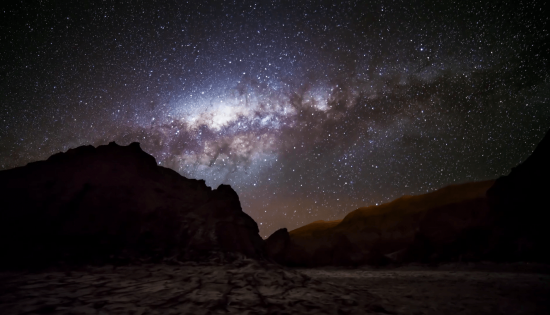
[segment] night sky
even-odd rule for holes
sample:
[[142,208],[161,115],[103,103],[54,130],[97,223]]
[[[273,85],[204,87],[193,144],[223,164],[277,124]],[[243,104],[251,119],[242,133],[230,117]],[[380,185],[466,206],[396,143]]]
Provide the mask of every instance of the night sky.
[[136,141],[162,165],[174,169],[186,177],[204,179],[211,188],[225,182],[238,192],[244,211],[257,220],[262,238],[283,227],[293,229],[313,221],[341,219],[355,208],[390,201],[405,194],[423,194],[450,184],[497,178],[528,157],[550,126],[550,28],[543,1],[248,1],[157,1],[80,1],[73,3],[45,0],[0,4],[0,169],[14,168],[84,144],[99,145],[114,141],[123,146]]

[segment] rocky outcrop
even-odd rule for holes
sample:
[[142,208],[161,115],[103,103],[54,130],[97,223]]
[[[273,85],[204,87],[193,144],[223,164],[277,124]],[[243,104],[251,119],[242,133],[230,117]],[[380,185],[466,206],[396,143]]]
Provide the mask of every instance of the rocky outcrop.
[[550,241],[550,230],[547,224],[550,211],[550,204],[547,199],[550,191],[550,129],[530,156],[524,162],[513,168],[509,175],[498,178],[494,186],[490,188],[487,194],[491,203],[491,207],[496,219],[496,224],[492,232],[489,244],[492,256],[498,260],[524,260],[550,262],[550,253],[547,248]]
[[147,259],[158,260],[170,258],[185,260],[196,260],[214,253],[221,255],[244,255],[255,258],[265,257],[265,249],[256,222],[241,209],[238,196],[230,186],[222,185],[214,190],[206,186],[204,181],[185,178],[173,170],[158,166],[154,158],[141,150],[139,143],[122,146],[112,143],[100,147],[84,146],[51,156],[48,160],[31,163],[25,166],[0,172],[0,264],[4,266],[27,264],[41,265],[61,260],[72,262],[100,262],[111,259]]
[[265,241],[267,253],[268,257],[275,261],[282,261],[290,243],[290,237],[288,232],[286,228],[281,228],[268,237]]
[[[289,242],[284,253],[279,250],[273,259],[282,264],[294,266],[353,265],[417,262],[432,263],[451,261],[525,261],[550,262],[550,254],[547,249],[550,238],[546,217],[550,210],[546,195],[550,189],[550,130],[530,157],[525,162],[514,168],[510,174],[497,180],[449,186],[428,194],[415,196],[405,196],[380,206],[361,208],[349,213],[343,220],[331,221],[317,221],[289,232]],[[272,252],[271,243],[267,243],[268,252]]]

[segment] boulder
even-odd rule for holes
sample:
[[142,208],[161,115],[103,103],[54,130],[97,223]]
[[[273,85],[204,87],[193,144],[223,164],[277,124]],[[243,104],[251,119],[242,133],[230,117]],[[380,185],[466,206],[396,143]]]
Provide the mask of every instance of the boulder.
[[104,262],[114,257],[130,261],[139,259],[158,260],[173,258],[185,260],[197,260],[216,253],[225,255],[243,255],[253,258],[265,257],[265,248],[255,221],[242,211],[238,196],[230,186],[222,185],[213,190],[202,180],[188,179],[170,169],[157,165],[155,158],[143,151],[138,142],[123,147],[113,142],[98,147],[84,146],[53,155],[48,160],[30,163],[25,166],[0,172],[0,253],[0,266],[41,265],[62,261],[75,263]]

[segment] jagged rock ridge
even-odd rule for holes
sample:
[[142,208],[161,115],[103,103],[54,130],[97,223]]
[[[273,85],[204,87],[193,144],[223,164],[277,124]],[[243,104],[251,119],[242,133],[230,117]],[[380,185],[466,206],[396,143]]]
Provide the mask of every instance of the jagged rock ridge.
[[61,260],[76,262],[100,262],[116,257],[127,259],[149,259],[158,260],[171,257],[186,260],[199,259],[213,253],[236,253],[259,259],[265,255],[265,249],[256,222],[242,211],[237,193],[228,185],[220,185],[215,191],[206,186],[203,180],[187,179],[171,169],[158,166],[154,158],[140,149],[139,142],[122,147],[112,142],[101,147],[84,146],[51,156],[48,160],[30,163],[25,166],[0,172],[0,199],[2,203],[0,210],[0,265],[35,264],[39,265]]

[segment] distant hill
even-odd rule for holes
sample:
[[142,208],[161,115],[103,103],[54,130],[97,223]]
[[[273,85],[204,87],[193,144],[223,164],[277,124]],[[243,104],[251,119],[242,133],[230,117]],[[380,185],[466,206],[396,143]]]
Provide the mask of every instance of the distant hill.
[[[420,232],[426,234],[436,230],[440,239],[456,239],[462,230],[469,229],[484,224],[489,212],[489,205],[485,193],[493,185],[494,181],[479,182],[448,186],[430,193],[416,196],[404,196],[393,201],[379,206],[363,207],[351,212],[342,220],[314,222],[289,232],[290,242],[283,260],[279,259],[282,264],[302,266],[337,265],[382,264],[391,261],[391,254],[414,244]],[[402,261],[406,259],[417,260],[412,257],[398,257]]]
[[311,223],[296,229],[289,232],[292,237],[306,237],[313,234],[318,235],[327,232],[342,231],[363,230],[369,227],[376,228],[390,228],[397,223],[403,216],[421,212],[451,204],[484,197],[488,189],[494,184],[494,179],[489,181],[475,182],[448,186],[430,193],[413,196],[406,195],[388,203],[377,206],[372,206],[359,208],[347,214],[343,220],[324,221],[320,220]]
[[550,229],[546,228],[546,216],[550,211],[547,195],[550,190],[550,130],[529,158],[523,163],[513,169],[510,175],[494,180],[451,185],[430,193],[414,196],[404,196],[386,204],[360,208],[349,213],[343,220],[327,221],[317,221],[288,232],[284,229],[279,230],[266,240],[268,254],[281,264],[297,266],[349,265],[419,262],[466,261],[486,260],[499,261],[516,261],[521,260],[550,262],[547,245],[550,240]]

